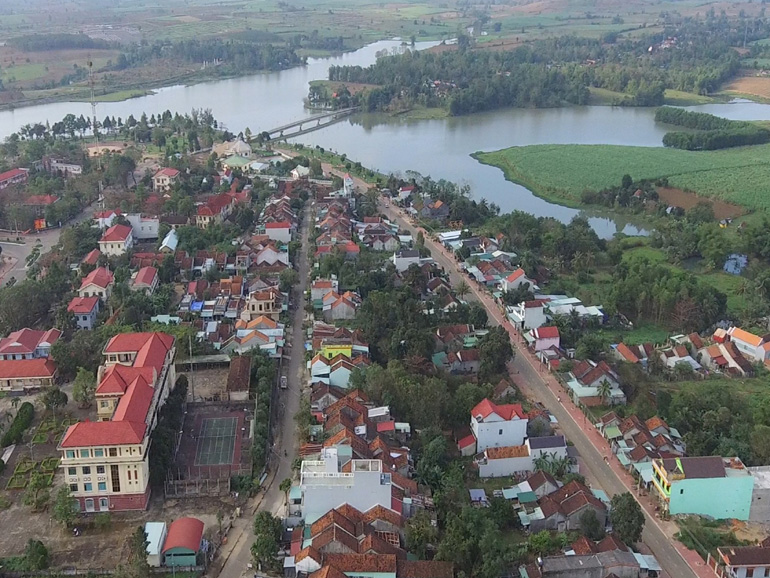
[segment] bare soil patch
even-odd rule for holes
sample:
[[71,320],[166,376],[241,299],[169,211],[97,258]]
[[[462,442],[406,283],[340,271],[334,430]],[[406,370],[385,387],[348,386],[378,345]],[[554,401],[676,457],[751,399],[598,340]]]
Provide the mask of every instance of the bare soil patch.
[[229,371],[229,367],[222,368],[202,369],[197,369],[191,374],[184,371],[178,371],[178,375],[186,375],[188,382],[193,386],[189,388],[188,396],[192,395],[192,387],[194,387],[196,400],[218,400],[227,398],[226,389],[227,379]]
[[687,192],[680,189],[667,187],[659,187],[657,190],[660,199],[670,205],[680,207],[687,210],[692,208],[701,202],[706,202],[712,205],[716,219],[734,218],[745,213],[744,208],[726,202],[718,199],[712,199],[696,195],[695,193]]
[[770,99],[770,77],[764,76],[744,76],[735,80],[727,85],[726,89],[729,90]]

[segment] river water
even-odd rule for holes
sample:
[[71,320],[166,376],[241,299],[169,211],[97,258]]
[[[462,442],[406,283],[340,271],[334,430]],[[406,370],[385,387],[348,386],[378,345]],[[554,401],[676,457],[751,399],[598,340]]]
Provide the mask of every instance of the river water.
[[[616,215],[611,218],[593,210],[578,210],[551,203],[537,197],[525,188],[505,180],[501,170],[480,164],[469,156],[472,152],[494,150],[510,146],[536,144],[618,144],[642,146],[660,146],[666,127],[654,122],[654,110],[616,107],[569,107],[556,109],[508,109],[449,119],[416,121],[383,115],[355,115],[339,123],[300,137],[301,142],[346,153],[351,159],[385,173],[404,173],[409,170],[470,185],[475,196],[496,203],[505,212],[518,209],[540,216],[550,216],[566,222],[578,214],[584,214],[602,237],[611,237],[614,233],[645,234],[644,230]],[[285,124],[312,114],[304,109],[303,98],[307,95],[308,81],[326,78],[329,65],[368,65],[374,62],[378,51],[399,49],[399,41],[380,41],[353,52],[329,58],[309,60],[306,66],[278,72],[160,89],[151,95],[121,102],[97,104],[97,117],[111,116],[122,117],[157,114],[167,110],[183,113],[195,108],[210,108],[217,119],[234,133],[249,127],[253,133]],[[32,106],[0,112],[0,140],[27,123],[59,121],[68,113],[90,116],[90,104],[77,102],[63,102]],[[770,120],[770,106],[744,101],[700,106],[693,109],[737,120]],[[427,48],[436,43],[418,43],[417,49]]]

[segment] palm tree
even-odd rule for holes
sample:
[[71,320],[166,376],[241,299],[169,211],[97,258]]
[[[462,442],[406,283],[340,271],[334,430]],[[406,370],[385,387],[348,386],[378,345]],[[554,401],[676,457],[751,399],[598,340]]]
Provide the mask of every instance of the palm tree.
[[603,379],[600,383],[597,389],[597,393],[602,400],[609,401],[612,391],[611,385],[607,379]]
[[279,490],[283,492],[285,496],[285,503],[288,503],[288,493],[292,486],[292,481],[290,478],[286,478],[282,480],[279,486]]
[[461,279],[461,280],[454,289],[461,300],[462,300],[464,296],[471,290],[468,284],[465,279]]

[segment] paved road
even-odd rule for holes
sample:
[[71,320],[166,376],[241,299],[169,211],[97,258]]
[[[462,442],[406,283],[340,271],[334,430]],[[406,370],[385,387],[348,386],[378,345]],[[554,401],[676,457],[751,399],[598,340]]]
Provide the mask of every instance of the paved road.
[[291,466],[299,448],[298,432],[294,418],[299,409],[300,396],[305,382],[304,375],[305,367],[303,323],[305,319],[304,296],[307,286],[309,269],[308,254],[312,211],[311,204],[307,202],[301,228],[301,247],[298,264],[299,282],[292,290],[291,298],[294,308],[291,331],[292,356],[285,370],[288,380],[288,390],[279,390],[275,401],[278,405],[277,422],[274,427],[274,450],[271,456],[271,473],[268,479],[265,494],[257,497],[245,508],[247,514],[237,520],[230,537],[236,541],[219,576],[223,578],[239,578],[253,574],[246,567],[251,561],[250,547],[254,541],[253,525],[254,504],[259,501],[258,509],[270,511],[273,515],[284,516],[285,496],[279,489],[280,481],[294,476]]
[[[581,456],[588,477],[606,492],[610,497],[629,490],[617,471],[604,461],[608,451],[600,451],[604,441],[591,424],[581,425],[584,418],[576,407],[572,413],[558,399],[554,383],[549,386],[549,375],[541,371],[536,362],[514,342],[518,351],[511,366],[518,385],[530,390],[532,397],[544,404],[557,419],[564,433],[575,445]],[[706,575],[702,570],[707,569],[702,562],[696,573],[685,560],[679,550],[672,543],[672,539],[664,529],[663,525],[648,512],[649,504],[644,502],[646,522],[642,539],[650,548],[667,574],[675,578],[694,578]],[[431,251],[433,258],[448,273],[453,286],[463,279],[472,288],[466,299],[481,302],[488,311],[491,326],[503,324],[511,333],[512,328],[484,289],[479,289],[475,282],[464,277],[459,271],[457,261],[440,245],[425,234],[426,245]],[[379,210],[416,237],[419,228],[409,223],[393,206],[386,208],[382,202]],[[598,439],[591,439],[591,428]]]
[[15,277],[17,281],[25,280],[26,276],[26,259],[36,245],[40,247],[40,255],[44,254],[57,244],[64,228],[77,224],[92,217],[96,207],[96,202],[89,206],[79,215],[62,228],[52,229],[36,234],[21,235],[25,242],[23,245],[5,242],[1,239],[9,238],[15,239],[17,235],[0,233],[0,246],[2,246],[2,256],[16,261],[10,270],[0,269],[0,286],[4,286],[10,278]]

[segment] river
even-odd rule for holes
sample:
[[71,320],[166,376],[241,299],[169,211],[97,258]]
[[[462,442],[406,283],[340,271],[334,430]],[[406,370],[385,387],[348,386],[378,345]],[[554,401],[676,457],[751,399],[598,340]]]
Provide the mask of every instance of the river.
[[[384,173],[404,173],[409,170],[470,185],[474,194],[500,206],[502,211],[522,210],[540,216],[550,216],[566,222],[578,214],[586,215],[601,237],[611,237],[614,233],[645,234],[644,230],[616,215],[606,216],[595,210],[578,210],[551,203],[537,197],[524,187],[507,181],[500,170],[480,164],[469,156],[473,152],[528,144],[620,144],[642,146],[660,146],[666,127],[655,122],[653,109],[613,107],[568,107],[556,109],[509,109],[439,120],[411,120],[385,115],[356,115],[336,124],[300,137],[301,142],[346,153],[352,159]],[[380,50],[398,50],[401,42],[393,40],[374,43],[354,52],[324,59],[309,59],[307,66],[282,71],[183,86],[175,86],[159,89],[154,94],[121,102],[97,104],[97,117],[122,117],[157,114],[167,110],[183,113],[195,108],[210,108],[217,119],[233,133],[249,128],[254,133],[300,119],[311,114],[303,108],[309,81],[326,77],[329,65],[370,65]],[[90,104],[81,102],[61,102],[0,111],[0,138],[4,138],[27,123],[59,121],[68,113],[90,115]],[[770,120],[770,106],[746,101],[736,101],[729,104],[706,105],[691,108],[737,120]],[[417,49],[427,48],[436,43],[417,43]]]

